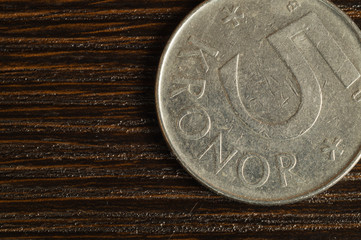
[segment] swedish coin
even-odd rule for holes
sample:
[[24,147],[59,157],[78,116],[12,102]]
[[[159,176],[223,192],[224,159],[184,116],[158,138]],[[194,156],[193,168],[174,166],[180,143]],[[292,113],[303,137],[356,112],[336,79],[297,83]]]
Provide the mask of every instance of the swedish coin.
[[159,69],[156,90],[157,108],[161,126],[169,145],[181,163],[196,179],[216,192],[237,200],[255,204],[272,205],[291,203],[308,198],[332,186],[351,170],[360,158],[361,134],[361,32],[353,22],[339,9],[326,0],[210,0],[196,8],[180,25],[169,42],[162,57]]

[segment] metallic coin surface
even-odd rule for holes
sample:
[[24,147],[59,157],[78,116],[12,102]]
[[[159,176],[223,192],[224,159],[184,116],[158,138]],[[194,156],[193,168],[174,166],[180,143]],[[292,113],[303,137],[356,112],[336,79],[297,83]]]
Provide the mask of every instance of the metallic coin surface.
[[244,202],[267,205],[277,205],[295,202],[312,196],[332,186],[351,170],[360,158],[361,134],[361,34],[356,25],[339,9],[326,0],[210,0],[195,9],[180,25],[168,44],[161,60],[156,87],[157,109],[162,129],[171,148],[181,163],[195,178],[218,193]]

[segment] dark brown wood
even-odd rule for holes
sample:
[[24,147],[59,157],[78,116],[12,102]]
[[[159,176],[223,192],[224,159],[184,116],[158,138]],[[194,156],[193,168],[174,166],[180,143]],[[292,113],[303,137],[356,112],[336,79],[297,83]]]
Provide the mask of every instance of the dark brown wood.
[[[353,171],[338,184],[326,192],[307,201],[280,207],[264,207],[241,204],[217,195],[202,186],[188,175],[171,154],[161,134],[155,110],[154,89],[158,60],[167,40],[177,25],[201,0],[30,0],[0,0],[0,239],[7,239],[185,239],[318,239],[361,239],[361,164],[357,165]],[[361,0],[334,0],[336,4],[354,19],[361,26]]]

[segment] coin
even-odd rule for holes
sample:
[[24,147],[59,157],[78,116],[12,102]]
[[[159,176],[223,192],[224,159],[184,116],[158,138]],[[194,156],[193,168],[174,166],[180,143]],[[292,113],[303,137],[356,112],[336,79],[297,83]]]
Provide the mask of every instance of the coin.
[[158,74],[156,91],[157,109],[162,130],[169,145],[185,169],[203,184],[218,193],[243,202],[266,205],[277,205],[296,202],[310,197],[332,186],[351,170],[360,158],[361,134],[361,56],[360,29],[337,7],[325,0],[258,0],[210,0],[199,6],[183,21],[169,41],[161,60]]

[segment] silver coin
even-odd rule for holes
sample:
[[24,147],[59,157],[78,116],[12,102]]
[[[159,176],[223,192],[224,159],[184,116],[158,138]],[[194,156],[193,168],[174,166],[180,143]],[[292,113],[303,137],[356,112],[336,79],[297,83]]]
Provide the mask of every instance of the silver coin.
[[326,0],[210,0],[198,7],[181,23],[168,44],[161,60],[156,87],[157,109],[162,129],[171,148],[184,167],[198,180],[215,191],[231,198],[250,203],[266,205],[277,205],[295,202],[312,196],[332,186],[351,170],[360,158],[361,134],[361,32],[353,22],[339,9]]

